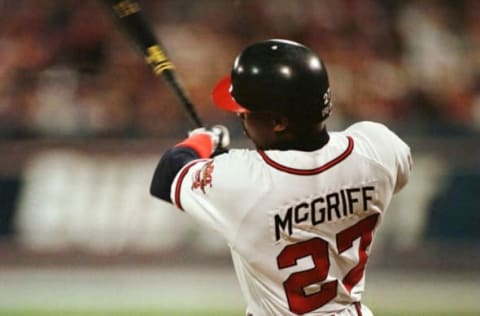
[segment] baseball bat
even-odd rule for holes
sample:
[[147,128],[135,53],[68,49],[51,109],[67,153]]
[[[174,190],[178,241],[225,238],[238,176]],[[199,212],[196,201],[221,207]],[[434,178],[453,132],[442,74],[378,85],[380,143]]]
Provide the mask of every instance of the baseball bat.
[[146,62],[150,67],[155,75],[163,78],[178,99],[190,118],[195,127],[202,127],[203,124],[193,104],[190,100],[185,89],[178,78],[174,65],[165,52],[164,47],[156,37],[150,25],[143,14],[140,4],[135,0],[101,0],[113,14],[120,26],[135,44],[143,55]]

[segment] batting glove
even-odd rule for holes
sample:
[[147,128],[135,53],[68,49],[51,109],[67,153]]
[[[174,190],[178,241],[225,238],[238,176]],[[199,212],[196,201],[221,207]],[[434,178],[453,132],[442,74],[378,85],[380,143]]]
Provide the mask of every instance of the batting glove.
[[203,127],[192,130],[188,134],[189,137],[200,134],[205,134],[209,136],[212,141],[213,146],[212,149],[212,156],[221,153],[226,152],[228,147],[230,143],[230,135],[229,131],[227,127],[223,125],[215,125],[209,128]]

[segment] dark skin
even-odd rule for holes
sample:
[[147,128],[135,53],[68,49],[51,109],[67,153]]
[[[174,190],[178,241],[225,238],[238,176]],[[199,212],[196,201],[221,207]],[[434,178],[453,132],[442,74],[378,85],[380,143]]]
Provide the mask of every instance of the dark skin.
[[290,119],[285,115],[277,113],[267,112],[248,112],[237,114],[241,121],[245,133],[255,145],[259,149],[267,150],[268,149],[289,150],[312,151],[322,148],[328,141],[328,136],[324,120],[313,121],[305,119]]

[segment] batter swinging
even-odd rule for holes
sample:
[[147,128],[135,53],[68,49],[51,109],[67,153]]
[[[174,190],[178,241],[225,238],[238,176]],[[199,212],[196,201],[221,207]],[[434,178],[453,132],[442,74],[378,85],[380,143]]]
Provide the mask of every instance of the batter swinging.
[[325,65],[317,55],[304,45],[287,40],[268,40],[252,44],[244,49],[236,59],[230,76],[220,81],[213,93],[214,102],[221,108],[237,113],[246,134],[256,146],[256,150],[234,149],[218,154],[218,149],[227,147],[229,141],[228,130],[222,126],[192,131],[188,138],[166,152],[159,163],[152,180],[151,194],[172,203],[223,236],[230,247],[235,269],[247,306],[247,315],[341,315],[370,316],[372,311],[360,303],[365,285],[365,270],[373,238],[394,193],[398,192],[407,182],[412,165],[409,147],[382,123],[359,122],[340,132],[327,132],[326,123],[332,108],[329,83]]

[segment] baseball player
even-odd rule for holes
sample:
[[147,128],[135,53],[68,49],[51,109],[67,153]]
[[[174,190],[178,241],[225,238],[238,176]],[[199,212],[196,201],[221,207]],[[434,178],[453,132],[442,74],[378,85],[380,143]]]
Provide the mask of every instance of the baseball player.
[[326,68],[321,59],[310,48],[295,42],[275,39],[255,43],[245,48],[235,60],[230,76],[220,81],[213,91],[213,102],[221,108],[237,113],[245,132],[257,150],[233,149],[218,155],[216,149],[228,146],[228,130],[221,126],[193,130],[189,136],[164,154],[155,171],[151,186],[151,193],[158,198],[174,203],[177,207],[218,232],[229,245],[235,269],[247,307],[247,315],[310,315],[371,316],[373,312],[360,303],[365,285],[365,271],[373,239],[393,195],[407,183],[412,164],[409,147],[382,123],[359,122],[340,132],[327,132],[325,123],[331,112],[332,102]]

